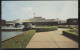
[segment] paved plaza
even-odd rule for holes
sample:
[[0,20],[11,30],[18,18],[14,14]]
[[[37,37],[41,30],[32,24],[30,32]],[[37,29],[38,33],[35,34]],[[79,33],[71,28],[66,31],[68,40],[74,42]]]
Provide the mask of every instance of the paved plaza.
[[75,41],[63,35],[62,36],[62,32],[63,30],[67,30],[69,29],[58,28],[58,30],[45,32],[36,32],[35,34],[30,41],[26,47],[27,48],[78,48],[78,42]]

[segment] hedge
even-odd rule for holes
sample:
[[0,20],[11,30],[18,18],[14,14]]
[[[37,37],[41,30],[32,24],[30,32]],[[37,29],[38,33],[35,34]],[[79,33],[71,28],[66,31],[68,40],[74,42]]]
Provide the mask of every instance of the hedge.
[[41,32],[50,31],[57,30],[59,28],[56,26],[53,26],[49,27],[35,27],[31,29],[36,30],[36,32]]
[[67,31],[63,31],[63,35],[64,35],[73,39],[77,41],[78,41],[78,33],[74,32],[70,32],[69,30],[65,30]]
[[70,27],[62,26],[58,26],[58,28],[68,28]]
[[62,26],[58,26],[58,28],[71,28],[69,29],[78,28],[76,27],[68,27],[64,26],[60,25]]
[[37,31],[33,30],[28,30],[30,31],[27,31],[17,36],[7,40],[1,43],[2,44],[2,48],[26,48],[27,45],[32,37],[35,33]]

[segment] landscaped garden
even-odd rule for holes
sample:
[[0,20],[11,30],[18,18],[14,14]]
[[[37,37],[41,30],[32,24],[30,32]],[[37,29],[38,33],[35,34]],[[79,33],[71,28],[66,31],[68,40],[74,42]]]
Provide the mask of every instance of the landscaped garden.
[[25,48],[34,34],[36,33],[34,32],[39,32],[50,31],[57,30],[59,28],[56,26],[35,26],[37,27],[33,27],[32,29],[25,32],[15,37],[14,37],[2,42],[2,48]]
[[75,25],[59,25],[58,28],[67,28],[71,30],[69,30],[63,31],[63,35],[64,35],[73,39],[77,41],[78,41],[78,25],[73,26]]
[[[15,37],[14,37],[2,42],[2,48],[26,48],[27,45],[35,33],[36,32],[42,32],[49,31],[53,31],[58,29],[58,26],[37,26],[32,28],[30,29],[32,30],[29,30]],[[63,30],[63,35],[66,35],[74,39],[78,39],[78,28],[72,28],[72,29],[64,31]],[[64,27],[64,26],[63,25],[63,27]]]
[[78,40],[78,29],[76,28],[74,28],[69,30],[63,31],[63,35],[65,35],[73,39]]
[[17,36],[7,40],[2,42],[2,48],[26,48],[26,46],[29,42],[32,37],[35,33],[37,31],[33,30],[28,30],[30,31],[27,31]]

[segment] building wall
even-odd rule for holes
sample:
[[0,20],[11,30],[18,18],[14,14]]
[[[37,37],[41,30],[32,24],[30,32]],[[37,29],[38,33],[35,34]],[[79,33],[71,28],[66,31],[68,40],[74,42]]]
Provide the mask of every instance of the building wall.
[[34,25],[39,26],[43,25],[48,26],[58,25],[58,22],[31,22],[33,26]]
[[1,24],[3,27],[6,23],[6,20],[1,20]]
[[[55,19],[47,19],[40,17],[35,17],[28,20],[29,22],[30,20],[33,25],[50,25],[51,26],[60,24],[65,23],[67,22],[65,20]],[[60,22],[60,23],[59,24],[59,22]]]
[[67,24],[70,25],[78,25],[78,19],[67,19]]

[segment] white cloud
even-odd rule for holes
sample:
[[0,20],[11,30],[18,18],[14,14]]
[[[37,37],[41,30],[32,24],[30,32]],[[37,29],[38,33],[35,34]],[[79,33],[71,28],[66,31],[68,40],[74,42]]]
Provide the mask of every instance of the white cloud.
[[32,11],[32,7],[28,7],[26,8],[22,8],[22,10],[27,11]]

